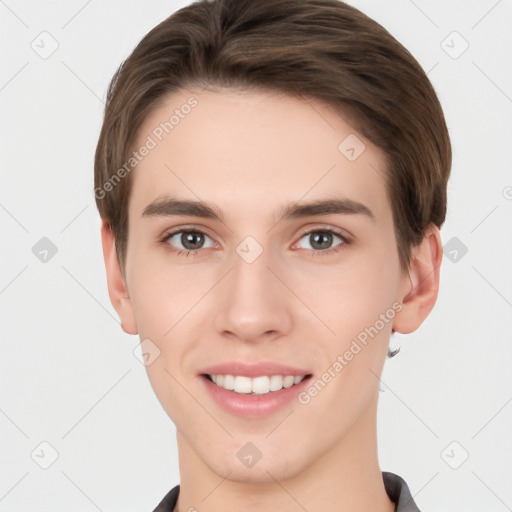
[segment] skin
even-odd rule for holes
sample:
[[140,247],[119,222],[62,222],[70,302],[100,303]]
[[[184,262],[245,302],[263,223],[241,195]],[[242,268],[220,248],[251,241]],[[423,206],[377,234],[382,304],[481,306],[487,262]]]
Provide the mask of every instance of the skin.
[[[379,382],[392,329],[405,334],[418,328],[430,312],[437,298],[442,247],[438,228],[429,227],[421,244],[412,249],[411,270],[405,273],[399,265],[391,208],[383,179],[384,154],[329,107],[316,99],[302,100],[281,94],[228,90],[180,90],[149,114],[140,130],[136,147],[142,145],[148,134],[193,95],[199,103],[132,171],[133,187],[129,205],[129,239],[124,276],[116,259],[114,239],[105,222],[101,230],[110,299],[120,318],[124,332],[152,340],[161,354],[146,367],[150,382],[165,411],[176,425],[180,474],[180,494],[176,510],[226,511],[232,510],[292,512],[303,508],[310,511],[394,511],[394,504],[386,494],[378,462],[376,424]],[[197,371],[207,365],[234,360],[254,361],[269,360],[309,369],[318,379],[364,328],[373,325],[395,302],[404,306],[307,406],[294,400],[273,415],[258,419],[236,416],[221,409],[205,391]],[[185,216],[141,217],[145,206],[167,194],[212,203],[222,210],[226,221]],[[334,197],[352,199],[370,208],[376,219],[360,214],[332,214],[278,221],[281,209],[290,204]],[[169,246],[184,250],[180,236],[161,242],[165,234],[178,228],[198,229],[207,235],[194,256],[169,252]],[[334,235],[327,248],[343,248],[327,254],[315,245],[314,234],[327,228],[338,229],[352,241],[347,245]],[[337,148],[348,134],[355,134],[367,147],[352,163]],[[249,265],[235,250],[246,236],[252,236],[264,251]],[[249,441],[261,451],[262,457],[251,469],[244,466],[235,455]]]

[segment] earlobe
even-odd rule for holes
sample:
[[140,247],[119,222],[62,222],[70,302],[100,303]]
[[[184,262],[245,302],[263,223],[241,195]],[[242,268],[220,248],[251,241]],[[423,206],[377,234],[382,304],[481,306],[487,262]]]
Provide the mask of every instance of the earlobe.
[[111,229],[107,222],[103,219],[101,229],[101,236],[109,296],[112,304],[119,316],[121,321],[121,326],[124,332],[134,335],[138,333],[133,307],[127,289],[125,280],[120,267],[116,252],[115,239]]
[[404,293],[402,300],[403,308],[395,317],[393,328],[396,332],[405,334],[416,331],[430,313],[436,303],[439,287],[440,267],[443,255],[442,246],[439,230],[436,226],[431,225],[427,230],[421,243],[412,249],[410,268],[408,276],[404,276],[404,283],[411,283],[406,287],[410,290]]

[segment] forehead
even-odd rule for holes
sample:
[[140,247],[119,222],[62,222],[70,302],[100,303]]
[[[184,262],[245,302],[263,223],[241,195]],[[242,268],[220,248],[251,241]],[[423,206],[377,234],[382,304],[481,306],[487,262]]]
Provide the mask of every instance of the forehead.
[[370,205],[376,217],[389,217],[390,211],[384,181],[385,155],[330,106],[316,99],[301,99],[280,93],[245,91],[227,89],[220,91],[182,90],[169,96],[147,116],[139,130],[134,149],[147,148],[132,172],[132,192],[130,202],[130,216],[140,217],[145,207],[157,198],[170,195],[193,199],[202,199],[251,218],[254,214],[263,215],[293,202],[336,197],[348,198]]

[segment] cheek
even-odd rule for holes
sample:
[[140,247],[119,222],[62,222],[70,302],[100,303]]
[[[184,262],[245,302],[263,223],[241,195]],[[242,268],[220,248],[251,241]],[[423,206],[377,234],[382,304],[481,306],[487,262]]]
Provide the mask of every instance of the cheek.
[[173,318],[169,315],[169,311],[173,311],[173,301],[176,296],[175,291],[171,290],[168,285],[164,280],[158,278],[158,273],[149,273],[145,276],[142,272],[138,277],[131,296],[140,336],[159,339],[172,327]]
[[[336,331],[336,337],[346,339],[347,336],[354,336],[362,329],[372,324],[393,305],[399,280],[398,267],[391,261],[376,254],[371,255],[365,254],[348,266],[340,266],[338,270],[330,269],[328,277],[317,274],[313,280],[310,274],[304,281],[303,286],[305,301],[309,300],[318,314],[332,330]],[[317,282],[318,286],[312,288],[311,281]]]
[[135,257],[132,261],[138,272],[132,276],[130,295],[141,341],[148,339],[156,345],[159,355],[155,363],[147,367],[147,372],[156,393],[161,399],[165,399],[162,393],[178,392],[179,388],[173,391],[175,385],[169,373],[176,376],[183,374],[183,369],[201,337],[197,336],[198,318],[201,314],[205,296],[211,286],[207,278],[191,266],[183,265],[171,265],[159,256],[155,258],[148,254],[138,260]]
[[[178,428],[182,429],[194,423],[194,420],[204,414],[199,405],[193,400],[191,400],[190,395],[187,391],[188,386],[186,385],[180,372],[170,363],[179,359],[179,355],[166,353],[165,349],[158,358],[151,364],[145,367],[152,388],[155,394],[163,408]],[[202,433],[207,436],[207,431]],[[207,424],[206,420],[201,423]]]
[[130,283],[130,296],[141,336],[161,338],[171,336],[173,327],[180,319],[186,317],[187,311],[199,300],[202,287],[195,279],[186,266],[171,265],[163,250],[161,251],[133,252],[131,264],[134,271],[131,276]]

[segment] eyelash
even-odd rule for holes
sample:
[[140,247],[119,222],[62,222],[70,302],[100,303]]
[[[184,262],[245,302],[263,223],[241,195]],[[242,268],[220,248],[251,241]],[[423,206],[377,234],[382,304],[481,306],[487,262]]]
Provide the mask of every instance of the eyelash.
[[[351,241],[339,231],[331,228],[323,228],[319,227],[305,232],[300,235],[299,240],[305,236],[315,233],[331,234],[335,235],[341,239],[342,243],[330,249],[320,250],[308,249],[306,250],[312,252],[311,256],[315,257],[321,255],[333,254],[341,251],[345,249],[347,245],[350,245]],[[195,256],[202,249],[192,250],[182,250],[173,248],[168,242],[168,240],[177,234],[184,233],[199,233],[208,236],[205,232],[199,229],[183,228],[178,230],[166,233],[160,241],[168,251],[179,256]]]

